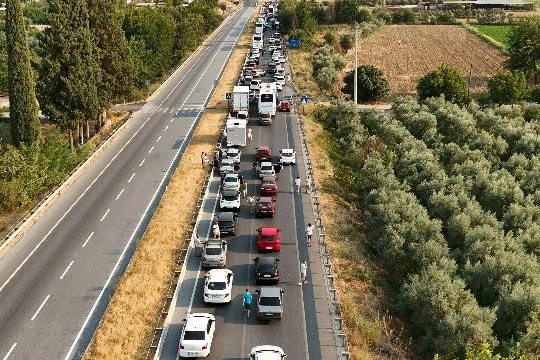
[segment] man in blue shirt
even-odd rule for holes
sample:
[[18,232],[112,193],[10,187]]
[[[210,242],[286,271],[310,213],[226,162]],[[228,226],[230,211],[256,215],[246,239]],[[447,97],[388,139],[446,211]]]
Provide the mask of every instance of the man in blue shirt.
[[251,305],[253,296],[252,295],[249,291],[249,288],[246,288],[245,292],[243,296],[243,303],[244,311],[245,315],[247,312],[247,314],[248,319],[250,317]]

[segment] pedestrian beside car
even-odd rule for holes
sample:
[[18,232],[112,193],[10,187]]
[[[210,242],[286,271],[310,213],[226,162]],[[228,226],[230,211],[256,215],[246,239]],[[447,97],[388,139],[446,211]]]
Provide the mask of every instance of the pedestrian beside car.
[[220,231],[218,222],[216,220],[212,226],[212,230],[214,238],[219,239],[220,239]]
[[309,194],[311,190],[312,182],[312,180],[310,176],[307,176],[306,181],[306,186],[305,184],[306,189],[306,193]]
[[307,227],[306,228],[306,232],[305,230],[306,236],[307,247],[311,246],[311,240],[313,232],[313,225],[310,223],[309,222]]
[[300,193],[301,184],[301,180],[300,176],[297,176],[294,182],[295,182],[296,192],[296,193]]
[[205,164],[205,154],[203,151],[201,154],[201,164],[203,168]]
[[249,288],[246,288],[245,292],[243,296],[243,304],[244,314],[246,314],[248,319],[250,317],[251,307],[253,296],[249,291]]
[[241,182],[240,188],[242,196],[242,198],[246,198],[247,196],[247,181],[242,181],[244,182]]
[[202,164],[203,168],[204,166],[209,164],[209,159],[207,154],[205,153],[203,153],[203,159]]
[[247,200],[250,211],[250,213],[254,213],[255,209],[255,199],[253,195],[250,195]]
[[253,172],[256,177],[257,174],[258,166],[258,162],[256,161],[254,161],[252,166]]
[[274,165],[274,170],[276,178],[276,180],[278,180],[278,176],[282,168],[281,162],[280,164],[278,161],[278,163]]
[[305,260],[303,260],[300,265],[300,276],[301,274],[300,281],[297,285],[302,286],[300,285],[306,284],[309,282],[306,280],[307,274],[307,268],[308,270],[307,261]]
[[248,140],[251,141],[252,141],[252,129],[250,128],[248,128],[247,135]]
[[290,83],[291,81],[291,75],[289,72],[287,75],[287,83]]
[[236,163],[233,165],[233,168],[236,174],[237,172],[238,174],[238,172],[240,169],[240,165]]
[[203,244],[198,234],[194,240],[195,256],[200,257],[202,256],[203,246]]

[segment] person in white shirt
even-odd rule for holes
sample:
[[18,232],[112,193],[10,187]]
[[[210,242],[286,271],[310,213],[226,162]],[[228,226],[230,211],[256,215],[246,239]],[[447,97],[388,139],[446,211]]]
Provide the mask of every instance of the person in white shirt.
[[309,282],[306,280],[307,274],[307,261],[305,260],[303,260],[300,265],[300,270],[301,278],[299,283],[298,284],[300,287],[302,284],[306,284]]
[[297,177],[294,182],[295,182],[296,192],[299,193],[300,193],[301,181],[301,180],[300,176],[297,176]]
[[212,231],[213,231],[214,238],[219,239],[220,237],[220,233],[219,224],[216,222],[215,221],[212,227]]
[[250,128],[248,128],[247,137],[249,141],[252,141],[252,129]]
[[306,228],[306,236],[307,246],[311,246],[311,240],[313,232],[313,225],[310,223],[308,223],[308,226]]

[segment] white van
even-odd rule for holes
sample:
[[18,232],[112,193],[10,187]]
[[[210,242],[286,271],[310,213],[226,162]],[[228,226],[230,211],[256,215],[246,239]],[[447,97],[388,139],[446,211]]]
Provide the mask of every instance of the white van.
[[252,47],[262,49],[263,47],[263,37],[262,33],[258,34],[253,35],[252,42]]

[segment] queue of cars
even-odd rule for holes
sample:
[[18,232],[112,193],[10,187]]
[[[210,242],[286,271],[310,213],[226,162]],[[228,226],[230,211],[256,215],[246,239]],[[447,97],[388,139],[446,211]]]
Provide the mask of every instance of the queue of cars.
[[[238,227],[238,215],[241,205],[242,176],[238,173],[242,155],[238,148],[227,148],[224,152],[215,172],[222,178],[222,189],[219,200],[219,212],[215,220],[219,228],[218,237],[208,240],[204,245],[201,257],[201,265],[210,269],[205,273],[204,282],[203,299],[205,303],[213,304],[230,303],[232,299],[234,272],[226,268],[228,242],[220,237],[230,235],[236,236]],[[246,59],[239,83],[249,85],[251,92],[249,99],[252,104],[259,101],[257,93],[261,86],[261,77],[271,73],[277,90],[281,91],[286,83],[284,65],[286,57],[282,52],[283,47],[277,17],[278,0],[267,0],[258,19],[250,55]],[[255,270],[255,284],[266,284],[255,291],[256,318],[263,320],[281,319],[283,315],[283,289],[277,285],[280,279],[279,258],[270,254],[281,251],[281,230],[274,226],[262,226],[257,229],[256,240],[258,252],[265,253],[253,259]],[[215,328],[215,317],[208,313],[191,313],[185,320],[179,343],[179,357],[205,357],[210,354]],[[274,217],[277,203],[274,197],[279,192],[272,150],[269,146],[258,146],[255,156],[260,187],[260,196],[253,206],[256,217]],[[253,360],[281,360],[287,356],[281,347],[272,345],[260,345],[252,348],[248,356]],[[280,149],[278,166],[296,163],[294,149]],[[260,31],[262,25],[263,31],[273,30],[267,50],[271,60],[266,64],[266,68],[260,67],[265,49],[263,35]],[[292,97],[288,97],[279,102],[278,111],[291,111]],[[272,116],[262,119],[261,124],[272,125]]]

